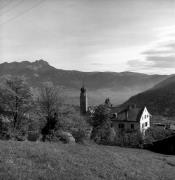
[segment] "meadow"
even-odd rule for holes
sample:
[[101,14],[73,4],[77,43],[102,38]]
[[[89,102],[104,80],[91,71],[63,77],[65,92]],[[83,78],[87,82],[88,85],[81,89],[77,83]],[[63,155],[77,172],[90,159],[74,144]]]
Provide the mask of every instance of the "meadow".
[[146,150],[130,148],[125,148],[114,146],[106,146],[89,143],[84,145],[76,144],[49,143],[37,142],[32,142],[24,141],[26,142],[8,141],[0,141],[0,180],[71,180],[99,180],[103,179],[110,180],[174,180],[175,174],[175,156],[164,155],[151,152]]

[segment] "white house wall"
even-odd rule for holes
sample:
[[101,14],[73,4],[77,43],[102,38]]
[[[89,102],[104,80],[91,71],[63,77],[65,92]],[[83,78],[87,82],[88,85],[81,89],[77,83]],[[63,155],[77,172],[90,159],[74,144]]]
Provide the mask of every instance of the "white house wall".
[[[150,126],[150,115],[146,107],[145,107],[142,114],[140,121],[140,130],[143,134]],[[147,126],[145,126],[145,123],[147,123]],[[144,124],[144,127],[142,127],[142,124]]]

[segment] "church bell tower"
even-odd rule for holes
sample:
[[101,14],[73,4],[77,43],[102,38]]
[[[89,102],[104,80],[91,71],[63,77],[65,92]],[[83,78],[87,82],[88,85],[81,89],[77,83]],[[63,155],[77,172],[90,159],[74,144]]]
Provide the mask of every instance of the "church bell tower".
[[81,115],[85,115],[87,113],[88,109],[88,102],[86,88],[85,89],[84,84],[80,90],[80,113]]

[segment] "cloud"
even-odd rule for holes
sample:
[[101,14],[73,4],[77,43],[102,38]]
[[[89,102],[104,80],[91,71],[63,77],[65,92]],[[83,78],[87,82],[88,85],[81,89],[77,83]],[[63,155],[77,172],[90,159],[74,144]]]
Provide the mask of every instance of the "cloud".
[[129,70],[135,71],[150,72],[154,72],[161,73],[165,71],[174,72],[175,66],[175,55],[169,56],[158,56],[154,55],[156,56],[147,56],[146,59],[142,60],[137,59],[128,61]]
[[169,69],[175,68],[175,42],[171,43],[168,43],[160,46],[154,49],[150,50],[148,50],[142,53],[144,56],[145,54],[145,61],[150,62],[149,65],[151,67],[160,68],[162,69],[167,68],[171,68]]
[[166,47],[170,48],[174,53],[175,51],[175,42],[173,43],[171,43],[166,46]]
[[157,28],[155,31],[155,32],[157,39],[154,40],[145,50],[141,52],[140,57],[139,59],[132,60],[128,61],[128,65],[129,69],[134,70],[140,69],[141,70],[148,70],[152,69],[152,71],[156,71],[161,73],[167,71],[167,72],[170,71],[172,72],[175,68],[175,36],[174,32],[175,30],[175,26],[167,26],[169,27]]
[[146,60],[150,62],[151,62],[152,66],[151,64],[151,67],[162,68],[175,68],[175,56],[148,56]]
[[163,54],[168,54],[172,52],[169,50],[148,50],[146,51],[141,54],[146,55],[158,55],[159,54],[160,55],[161,54],[165,55]]
[[147,69],[147,67],[151,66],[148,64],[150,63],[144,60],[142,61],[138,59],[134,59],[136,60],[132,60],[128,61],[128,66],[129,66],[131,70],[138,69],[143,69],[141,70],[146,69]]
[[162,45],[158,46],[160,47],[155,47],[155,49],[145,50],[147,51],[142,52],[142,54],[147,56],[162,55],[175,54],[175,42],[166,44]]
[[[104,0],[67,0],[63,1],[61,0],[53,1],[45,0],[35,8],[34,4],[42,0],[36,0],[26,1],[17,0],[14,2],[7,2],[7,8],[12,9],[5,14],[6,8],[0,14],[0,50],[0,58],[7,61],[26,59],[31,60],[43,58],[48,60],[50,64],[58,68],[67,69],[74,69],[86,71],[125,71],[129,67],[138,71],[152,66],[154,67],[156,63],[147,59],[150,56],[172,56],[172,47],[165,47],[165,42],[170,44],[175,36],[175,27],[171,26],[174,22],[175,11],[174,10],[174,4],[168,0],[151,0],[151,2],[147,0],[139,1],[141,0],[112,0],[108,1]],[[155,42],[149,46],[152,41]],[[15,5],[19,3],[19,6]],[[10,7],[15,6],[15,8]],[[164,43],[162,48],[162,43]],[[132,60],[128,62],[131,58]]]
[[153,69],[174,69],[175,67],[175,55],[169,56],[159,56],[153,55],[155,56],[147,56],[146,59],[142,60],[136,59],[137,60],[132,60],[128,61],[128,65],[131,70],[140,69],[140,70]]

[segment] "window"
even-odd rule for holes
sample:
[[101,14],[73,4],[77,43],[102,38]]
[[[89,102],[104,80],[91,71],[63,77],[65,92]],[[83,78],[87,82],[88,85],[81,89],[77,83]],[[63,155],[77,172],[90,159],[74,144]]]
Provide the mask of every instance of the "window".
[[142,128],[144,128],[144,124],[142,124]]
[[124,124],[120,124],[117,126],[121,129],[124,129]]
[[145,121],[145,128],[148,124],[147,121],[146,123]]
[[134,129],[134,124],[131,124],[131,129]]

